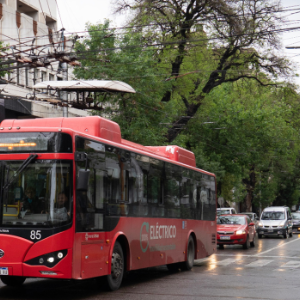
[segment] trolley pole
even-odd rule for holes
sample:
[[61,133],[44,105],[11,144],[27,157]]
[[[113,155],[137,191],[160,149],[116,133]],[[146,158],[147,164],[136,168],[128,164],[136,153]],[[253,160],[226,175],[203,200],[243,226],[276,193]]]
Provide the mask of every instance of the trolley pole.
[[[64,92],[61,92],[61,99],[63,103],[63,117],[68,117],[68,96],[66,91],[62,91]],[[68,69],[67,64],[68,63],[64,62],[60,65],[62,66],[62,70],[63,80],[66,81],[68,80]],[[65,49],[65,38],[64,33],[65,29],[63,28],[60,30],[62,31],[61,35],[62,45],[62,51],[66,50]]]

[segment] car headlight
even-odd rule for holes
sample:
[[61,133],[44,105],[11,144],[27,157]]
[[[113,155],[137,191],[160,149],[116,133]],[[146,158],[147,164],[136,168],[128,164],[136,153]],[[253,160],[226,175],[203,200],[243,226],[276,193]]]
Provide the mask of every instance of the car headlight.
[[263,223],[261,222],[259,222],[258,226],[263,227]]
[[239,235],[247,233],[244,231],[246,230],[238,230],[237,232],[236,230],[236,235]]
[[285,221],[282,222],[277,226],[281,228],[285,226]]

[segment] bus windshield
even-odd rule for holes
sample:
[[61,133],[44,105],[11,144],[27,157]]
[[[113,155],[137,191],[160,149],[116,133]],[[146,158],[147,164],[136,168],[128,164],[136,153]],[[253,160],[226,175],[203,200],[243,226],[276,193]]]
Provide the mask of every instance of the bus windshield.
[[19,171],[20,166],[22,166],[23,161],[2,161],[0,165],[2,194],[1,205],[0,225],[4,227],[30,227],[34,226],[41,227],[55,227],[72,222],[72,162],[65,160],[34,160]]
[[70,135],[65,133],[49,132],[16,132],[14,133],[0,133],[0,154],[5,153],[72,153],[72,139]]

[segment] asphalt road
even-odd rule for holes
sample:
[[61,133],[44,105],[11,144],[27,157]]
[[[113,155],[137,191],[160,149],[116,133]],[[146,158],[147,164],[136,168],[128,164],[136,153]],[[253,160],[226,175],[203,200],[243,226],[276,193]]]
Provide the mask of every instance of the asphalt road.
[[21,288],[13,288],[7,287],[0,283],[0,300],[27,299],[55,299],[59,300],[112,299],[149,300],[206,299],[214,300],[219,299],[292,299],[296,300],[300,298],[300,235],[295,235],[291,238],[286,239],[280,238],[265,238],[257,241],[256,247],[245,250],[240,246],[225,246],[225,250],[218,250],[216,254],[206,259],[195,261],[195,265],[191,271],[174,273],[170,273],[165,267],[154,268],[131,272],[127,275],[121,288],[114,292],[107,292],[101,286],[101,282],[96,280],[80,281],[60,281],[40,279],[27,279]]

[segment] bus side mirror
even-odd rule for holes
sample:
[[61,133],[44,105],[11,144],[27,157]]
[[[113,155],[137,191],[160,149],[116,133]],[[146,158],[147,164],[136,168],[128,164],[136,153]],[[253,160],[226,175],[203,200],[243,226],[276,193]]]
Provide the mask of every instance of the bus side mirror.
[[80,169],[78,173],[77,184],[76,189],[80,191],[87,191],[88,187],[89,178],[90,172],[90,170]]

